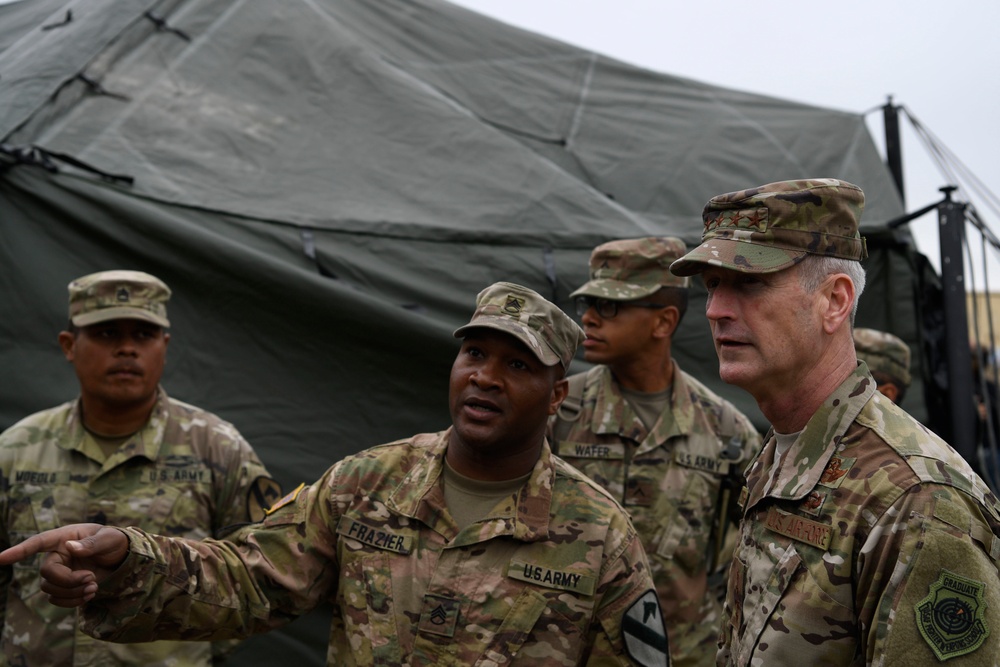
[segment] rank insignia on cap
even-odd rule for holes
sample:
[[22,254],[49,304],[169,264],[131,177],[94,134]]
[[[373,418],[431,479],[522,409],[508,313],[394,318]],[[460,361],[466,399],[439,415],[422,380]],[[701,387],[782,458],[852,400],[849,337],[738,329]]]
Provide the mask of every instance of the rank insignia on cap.
[[129,292],[127,288],[121,285],[116,292],[116,297],[117,301],[122,302],[127,302],[130,300],[130,296]]
[[523,309],[525,304],[525,300],[512,295],[508,295],[502,311],[512,315],[519,315]]
[[622,620],[622,633],[625,645],[629,655],[637,664],[647,667],[665,665],[669,664],[668,655],[668,639],[657,595],[654,590],[650,590],[641,597],[626,611]]
[[984,600],[985,583],[972,580],[942,569],[937,580],[931,584],[929,594],[917,603],[915,610],[918,629],[940,662],[973,652],[981,646],[990,633],[985,621],[986,604]]

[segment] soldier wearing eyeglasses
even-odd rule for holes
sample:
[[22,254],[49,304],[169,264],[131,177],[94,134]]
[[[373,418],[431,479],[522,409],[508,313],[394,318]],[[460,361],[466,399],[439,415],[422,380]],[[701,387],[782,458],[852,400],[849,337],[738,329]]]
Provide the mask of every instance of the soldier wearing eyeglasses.
[[569,395],[550,424],[550,437],[560,455],[611,492],[629,511],[646,550],[670,636],[673,665],[714,665],[726,585],[725,578],[733,546],[735,512],[730,512],[746,464],[760,448],[761,438],[745,415],[679,367],[671,355],[672,338],[688,307],[688,279],[671,275],[669,265],[687,251],[682,241],[674,237],[616,240],[596,247],[590,257],[590,280],[572,294],[587,337],[583,344],[585,360],[596,365],[589,371],[569,378]]

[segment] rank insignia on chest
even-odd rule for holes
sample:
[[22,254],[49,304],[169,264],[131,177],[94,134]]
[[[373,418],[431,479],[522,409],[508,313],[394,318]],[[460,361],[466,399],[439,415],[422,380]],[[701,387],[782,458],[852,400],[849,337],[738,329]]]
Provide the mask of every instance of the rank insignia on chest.
[[799,510],[814,516],[819,516],[821,512],[828,495],[825,491],[812,490],[803,500],[799,506]]
[[972,580],[942,569],[937,580],[931,584],[929,594],[917,603],[915,610],[918,629],[940,662],[972,652],[979,648],[990,634],[990,630],[986,624],[984,595],[986,587],[985,583]]
[[460,600],[431,594],[427,594],[424,598],[418,626],[418,632],[449,637],[454,636],[460,609]]
[[856,461],[856,458],[846,458],[835,454],[830,460],[825,469],[818,483],[827,487],[836,488],[840,486],[844,478]]

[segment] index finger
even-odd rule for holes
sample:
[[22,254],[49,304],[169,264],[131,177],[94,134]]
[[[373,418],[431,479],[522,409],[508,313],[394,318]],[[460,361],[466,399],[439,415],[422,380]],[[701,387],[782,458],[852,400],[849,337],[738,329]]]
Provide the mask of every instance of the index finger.
[[20,543],[0,552],[0,566],[10,565],[27,559],[38,553],[58,551],[66,552],[65,543],[70,540],[78,540],[96,533],[102,526],[98,524],[75,524],[42,532],[32,536]]

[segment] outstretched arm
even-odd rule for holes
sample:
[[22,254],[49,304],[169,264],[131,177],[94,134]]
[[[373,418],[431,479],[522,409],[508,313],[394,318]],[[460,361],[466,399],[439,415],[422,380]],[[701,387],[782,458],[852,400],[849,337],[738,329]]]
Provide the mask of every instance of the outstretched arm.
[[37,534],[0,553],[0,567],[24,560],[38,553],[47,552],[39,571],[42,577],[41,590],[47,593],[52,604],[63,607],[77,607],[92,599],[97,591],[98,585],[120,566],[128,554],[129,542],[125,534],[116,528],[95,524],[73,524]]

